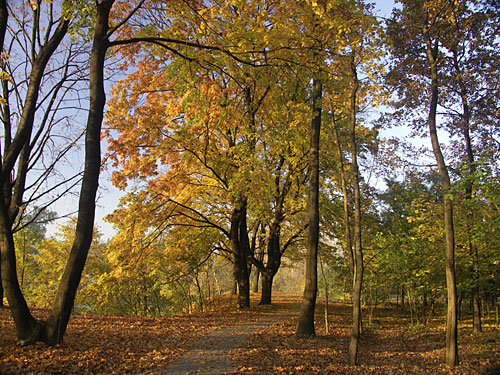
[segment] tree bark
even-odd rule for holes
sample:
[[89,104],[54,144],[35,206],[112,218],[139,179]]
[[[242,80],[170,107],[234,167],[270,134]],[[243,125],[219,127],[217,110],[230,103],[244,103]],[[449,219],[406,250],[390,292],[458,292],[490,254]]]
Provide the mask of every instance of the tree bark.
[[267,271],[269,272],[263,272],[262,274],[261,283],[262,281],[261,299],[258,305],[262,305],[271,304],[272,298],[272,286],[275,273],[271,272]]
[[272,300],[272,285],[274,277],[278,271],[281,264],[282,255],[280,241],[281,223],[283,216],[281,213],[281,207],[277,207],[276,217],[269,227],[269,231],[267,241],[267,264],[265,265],[261,262],[255,262],[261,273],[262,279],[261,301],[260,299],[259,305],[271,304]]
[[275,187],[273,216],[271,221],[268,226],[268,234],[266,240],[266,248],[267,260],[265,265],[263,261],[264,253],[260,253],[260,260],[253,256],[252,261],[259,270],[262,277],[262,287],[260,305],[267,304],[271,304],[272,300],[272,282],[281,265],[282,256],[288,247],[299,234],[292,235],[282,247],[281,242],[281,227],[286,215],[284,214],[285,206],[285,200],[292,184],[292,179],[285,177],[283,184],[281,176],[282,168],[285,162],[285,157],[281,156],[278,168],[277,168],[274,180],[274,189]]
[[231,221],[230,238],[231,248],[233,255],[234,269],[233,267],[234,277],[237,282],[238,288],[238,307],[242,309],[250,307],[250,288],[248,264],[249,250],[249,245],[246,221],[247,207],[247,201],[245,197],[241,196],[235,200]]
[[446,347],[445,362],[451,366],[456,366],[459,362],[458,356],[457,329],[457,296],[455,266],[455,251],[453,217],[453,209],[451,197],[451,184],[447,166],[446,166],[439,142],[437,132],[436,117],[439,93],[438,70],[437,65],[438,61],[439,45],[436,39],[433,44],[428,31],[425,27],[424,33],[427,49],[427,57],[430,68],[431,80],[431,96],[428,119],[430,136],[433,150],[438,166],[443,192],[446,259],[447,304]]
[[17,276],[16,266],[15,247],[9,218],[7,213],[8,211],[3,198],[3,190],[0,188],[0,239],[2,278],[2,282],[4,286],[5,292],[14,321],[19,342],[23,345],[39,339],[41,330],[41,324],[32,316],[21,290]]
[[480,303],[478,281],[478,253],[477,248],[474,244],[472,238],[474,215],[472,207],[473,187],[473,177],[476,171],[473,150],[470,135],[470,114],[468,97],[467,92],[467,88],[463,79],[463,72],[459,65],[458,48],[453,48],[453,61],[455,70],[456,80],[458,81],[459,93],[462,102],[463,120],[463,132],[466,154],[466,159],[468,174],[466,178],[465,191],[465,196],[467,207],[466,221],[467,237],[469,250],[469,254],[473,261],[470,270],[473,276],[474,284],[471,291],[472,295],[473,309],[473,333],[476,334],[482,332]]
[[[261,274],[259,267],[255,267],[255,270],[253,280],[253,290],[251,290],[255,293],[258,293],[259,289],[259,282]],[[260,251],[257,255],[257,261],[262,262],[263,262],[264,256],[264,251]]]
[[[1,168],[0,183],[0,231],[1,273],[3,286],[16,327],[17,335],[21,344],[29,344],[38,340],[45,341],[45,334],[42,325],[33,318],[20,288],[17,275],[15,249],[12,230],[12,225],[19,210],[19,206],[13,210],[9,207],[12,196],[12,188],[11,175],[22,151],[29,142],[31,137],[37,104],[40,85],[47,65],[51,57],[66,34],[69,26],[70,20],[61,20],[56,29],[45,45],[41,46],[37,54],[34,58],[23,108],[16,133],[12,141],[5,144]],[[7,17],[4,13],[6,5],[1,2],[0,7],[0,28],[6,26]],[[0,38],[4,38],[6,30],[2,30]],[[17,192],[18,197],[22,197],[22,192]],[[20,188],[24,189],[23,183]]]
[[352,244],[351,231],[350,224],[349,201],[347,185],[347,178],[345,170],[344,162],[344,158],[340,143],[335,117],[333,111],[333,104],[332,107],[331,118],[332,120],[333,130],[336,147],[336,152],[339,159],[339,165],[341,181],[341,187],[343,200],[344,228],[346,248],[347,253],[348,257],[351,279],[354,280],[354,260]]
[[[6,30],[7,32],[8,15],[7,0],[0,0],[0,55],[4,50],[4,45]],[[0,251],[0,307],[4,306],[3,300],[4,298],[4,291],[2,277],[2,261],[1,248]],[[3,120],[5,121],[10,121],[10,114],[8,114],[8,117]],[[1,65],[2,70],[4,71],[4,64],[2,60]],[[2,82],[3,86],[6,83]],[[4,199],[1,196],[0,199]],[[5,116],[5,110],[4,113]]]
[[318,78],[313,78],[313,89],[312,116],[310,138],[309,167],[308,204],[308,231],[306,263],[305,286],[301,310],[296,331],[296,334],[300,336],[315,336],[314,316],[317,292],[317,263],[319,239],[319,150],[320,140],[321,112],[322,84]]
[[359,84],[354,53],[351,58],[352,90],[350,100],[350,120],[351,124],[350,135],[353,180],[354,200],[354,250],[353,254],[354,260],[353,291],[352,301],[353,299],[353,322],[348,354],[348,363],[351,365],[356,365],[361,327],[361,294],[363,275],[363,259],[361,235],[361,208],[359,172],[357,157],[356,120],[356,109],[357,93],[359,88]]
[[109,16],[114,0],[105,0],[97,4],[97,12],[93,43],[91,51],[90,68],[90,105],[87,123],[85,143],[85,166],[80,195],[79,206],[75,237],[69,257],[61,279],[52,310],[46,322],[46,328],[47,344],[54,345],[61,341],[65,332],[70,316],[77,290],[92,240],[93,234],[95,211],[95,203],[101,164],[100,149],[101,129],[106,99],[104,88],[104,65],[106,52],[109,46],[107,35],[109,27]]

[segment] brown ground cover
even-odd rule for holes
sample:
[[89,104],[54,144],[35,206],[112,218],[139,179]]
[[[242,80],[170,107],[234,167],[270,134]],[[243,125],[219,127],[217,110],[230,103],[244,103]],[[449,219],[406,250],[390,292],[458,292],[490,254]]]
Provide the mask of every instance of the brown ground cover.
[[[408,316],[393,308],[378,308],[374,310],[371,327],[366,324],[360,344],[359,357],[360,366],[347,366],[347,353],[351,329],[351,305],[339,302],[329,305],[329,334],[325,333],[324,304],[320,301],[316,310],[316,338],[296,338],[295,333],[297,318],[285,320],[254,334],[243,348],[233,351],[233,357],[239,364],[240,373],[249,374],[419,374],[438,375],[436,374],[474,375],[479,374],[500,375],[500,333],[491,322],[485,321],[485,332],[479,335],[471,336],[471,321],[465,321],[460,325],[459,344],[461,366],[451,369],[444,364],[444,318],[436,317],[426,326],[410,328]],[[281,310],[299,309],[294,299],[282,299],[276,305],[281,305]]]
[[[225,325],[232,325],[244,319],[254,319],[255,312],[239,312],[222,307],[221,311],[162,318],[130,317],[98,315],[87,315],[73,314],[62,344],[52,347],[39,343],[33,346],[23,347],[16,346],[15,329],[8,308],[0,308],[0,374],[144,374],[157,374],[164,373],[164,369],[171,365],[203,336]],[[36,309],[35,315],[42,318],[47,312]]]
[[[470,335],[470,321],[461,326],[459,338],[461,366],[450,370],[443,362],[444,322],[440,319],[434,319],[428,326],[409,330],[407,318],[395,309],[376,308],[372,322],[374,326],[366,327],[360,349],[360,367],[346,366],[347,350],[350,331],[350,306],[339,303],[330,306],[330,331],[326,335],[323,317],[323,307],[320,302],[317,311],[317,337],[312,339],[296,338],[294,334],[299,304],[298,296],[277,296],[271,307],[256,307],[244,312],[225,309],[221,311],[164,318],[148,318],[74,314],[63,343],[57,347],[48,348],[41,344],[28,347],[17,347],[14,327],[8,309],[0,308],[0,374],[162,374],[206,334],[217,329],[257,320],[270,314],[282,314],[285,318],[254,333],[241,348],[230,351],[239,373],[250,374],[489,374],[500,374],[500,348],[500,333],[491,325],[485,324],[485,333],[477,336]],[[44,311],[35,311],[43,317]]]

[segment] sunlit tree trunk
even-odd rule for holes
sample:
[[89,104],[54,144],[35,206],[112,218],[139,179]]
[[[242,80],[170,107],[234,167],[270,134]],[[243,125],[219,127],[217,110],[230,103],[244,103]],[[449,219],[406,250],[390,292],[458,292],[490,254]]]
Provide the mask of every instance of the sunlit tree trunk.
[[446,353],[445,358],[448,365],[453,366],[458,365],[457,320],[457,296],[455,266],[455,251],[453,217],[453,210],[451,196],[451,184],[447,166],[446,166],[439,142],[437,133],[436,118],[439,92],[438,73],[438,69],[437,65],[438,61],[439,45],[437,40],[432,41],[429,35],[429,30],[425,28],[424,33],[427,49],[427,55],[431,76],[431,96],[428,119],[429,125],[429,130],[433,151],[437,162],[443,190],[444,212],[445,239],[446,245],[446,271],[447,293],[447,306],[446,345]]
[[351,124],[350,135],[353,181],[354,201],[354,248],[353,255],[354,261],[353,284],[353,292],[352,296],[353,306],[353,319],[351,336],[348,355],[348,362],[351,366],[357,364],[357,358],[360,334],[361,332],[361,294],[363,275],[363,259],[361,235],[361,208],[359,171],[357,159],[356,119],[356,109],[357,93],[359,88],[359,84],[355,62],[355,58],[353,53],[351,61],[352,90],[350,100],[350,120]]
[[[8,12],[7,5],[7,0],[0,0],[0,55],[4,50],[3,46],[4,44],[5,36],[7,29]],[[0,306],[3,306],[4,290],[2,280],[2,276],[1,278],[2,273],[1,250],[0,253]],[[3,70],[3,61],[2,64],[2,72]]]
[[341,186],[343,202],[343,206],[344,234],[345,238],[346,250],[348,256],[351,279],[354,280],[354,258],[353,253],[351,233],[350,222],[350,216],[349,201],[347,185],[347,178],[345,170],[345,165],[344,158],[337,129],[335,116],[333,112],[333,104],[331,116],[337,156],[339,160],[339,168],[340,172]]
[[458,53],[456,47],[452,52],[456,78],[459,88],[459,92],[462,103],[463,128],[463,132],[466,154],[466,160],[468,172],[465,187],[465,197],[467,206],[466,221],[466,225],[469,253],[473,261],[470,270],[473,277],[472,299],[473,307],[473,333],[478,333],[482,332],[481,321],[481,314],[478,281],[478,255],[477,248],[473,242],[472,238],[474,215],[472,206],[473,188],[473,180],[476,169],[475,167],[474,156],[470,134],[470,112],[467,92],[467,88],[463,79],[464,73],[460,67]]
[[301,310],[296,331],[296,335],[307,336],[315,336],[314,316],[317,292],[317,263],[319,239],[319,153],[321,118],[321,111],[322,85],[318,78],[313,78],[313,92],[312,115],[310,138],[309,167],[308,204],[308,231],[306,263],[305,286]]

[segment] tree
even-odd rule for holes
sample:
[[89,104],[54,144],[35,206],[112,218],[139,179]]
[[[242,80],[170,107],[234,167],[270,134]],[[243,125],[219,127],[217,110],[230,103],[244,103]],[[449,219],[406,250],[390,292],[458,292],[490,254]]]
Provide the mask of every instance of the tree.
[[[370,130],[362,128],[359,114],[364,108],[384,101],[383,94],[379,88],[377,77],[383,70],[381,60],[383,55],[382,51],[381,32],[380,26],[370,12],[370,8],[362,3],[354,3],[343,9],[347,25],[343,37],[344,41],[342,45],[341,54],[331,64],[330,79],[334,82],[328,90],[330,109],[336,153],[335,163],[338,169],[337,173],[343,199],[343,220],[346,248],[352,280],[353,320],[353,327],[348,355],[348,363],[352,365],[357,364],[358,343],[361,331],[361,295],[363,275],[362,212],[362,181],[358,157],[365,151],[362,146],[364,134],[371,134]],[[345,123],[347,136],[350,161],[348,177],[346,171],[339,134],[338,123]],[[347,190],[348,178],[352,190],[352,197],[348,197]],[[352,220],[350,209],[349,201],[352,201]],[[371,146],[364,146],[369,150]]]
[[[0,238],[2,281],[5,293],[16,324],[17,334],[22,343],[27,342],[39,335],[40,327],[31,315],[19,285],[16,269],[15,247],[13,237],[12,226],[18,214],[22,203],[26,180],[27,165],[29,158],[30,144],[37,105],[39,91],[45,69],[51,57],[67,32],[70,21],[62,11],[58,18],[51,19],[46,31],[44,42],[37,51],[33,43],[33,61],[23,107],[15,135],[12,138],[10,118],[3,117],[5,129],[2,163],[2,169],[0,177]],[[19,174],[15,182],[10,181],[17,161],[19,164]],[[7,15],[2,15],[5,21],[1,25],[7,27]],[[33,12],[35,17],[39,11],[39,7],[34,7]],[[5,29],[0,34],[5,38]],[[4,116],[9,114],[4,108]],[[6,7],[2,6],[4,12]],[[39,28],[37,24],[35,30]],[[5,44],[5,39],[1,40]]]
[[403,8],[395,11],[389,27],[389,31],[393,40],[393,60],[400,70],[403,64],[410,68],[406,82],[413,82],[418,83],[412,87],[408,85],[399,85],[398,92],[400,96],[405,99],[404,104],[407,108],[416,103],[423,93],[429,94],[427,121],[432,147],[440,175],[443,192],[444,216],[444,222],[446,242],[446,274],[448,298],[448,307],[446,337],[446,363],[451,366],[458,364],[457,328],[457,300],[455,266],[455,245],[453,221],[453,210],[451,194],[451,182],[447,166],[443,156],[437,133],[437,112],[439,101],[439,71],[442,58],[440,47],[446,29],[449,25],[448,15],[456,11],[455,6],[447,2],[438,2],[427,1],[411,2],[401,1]]
[[[110,36],[136,12],[142,3],[125,14],[124,20],[112,28],[109,27],[110,12],[114,2],[110,0],[96,4],[95,15],[93,45],[90,58],[90,104],[85,136],[85,164],[80,195],[79,211],[73,245],[55,299],[54,305],[46,321],[41,323],[32,316],[19,285],[16,273],[15,250],[12,232],[13,217],[17,216],[20,202],[12,199],[11,187],[2,189],[0,195],[0,219],[2,262],[2,280],[16,326],[19,342],[24,345],[39,341],[52,345],[59,343],[62,339],[68,323],[76,293],[92,239],[95,209],[95,200],[101,163],[100,156],[100,136],[105,100],[103,71],[106,51],[112,44],[109,40]],[[48,26],[43,29],[47,34],[44,45],[40,47],[33,64],[22,115],[14,138],[4,137],[8,142],[4,150],[2,170],[0,181],[2,187],[8,187],[10,183],[10,174],[16,163],[24,157],[21,151],[26,150],[25,145],[30,142],[38,93],[42,76],[49,60],[68,30],[74,10],[65,3],[57,18],[50,17]],[[35,16],[40,11],[39,3],[32,6]],[[23,187],[23,178],[18,178],[15,185]],[[23,189],[20,188],[18,197],[22,198]],[[9,211],[9,205],[12,201],[14,209]],[[26,169],[23,163],[19,163],[20,167]],[[50,3],[50,11],[54,10]]]
[[[270,300],[272,279],[280,264],[282,253],[296,237],[296,231],[291,228],[289,238],[283,247],[279,245],[282,225],[291,219],[284,214],[301,211],[296,208],[286,211],[292,199],[301,201],[300,193],[288,198],[292,186],[296,187],[295,176],[302,174],[303,149],[297,127],[302,124],[304,103],[299,103],[304,97],[302,84],[288,77],[287,72],[296,74],[296,70],[280,61],[289,53],[276,46],[278,42],[283,42],[283,35],[270,26],[279,24],[283,17],[278,6],[251,3],[246,6],[232,7],[226,4],[197,11],[192,32],[202,41],[208,40],[216,45],[223,42],[217,35],[225,35],[236,43],[229,55],[211,50],[183,56],[170,66],[172,55],[159,55],[154,50],[139,63],[139,69],[116,87],[116,103],[112,101],[109,124],[121,134],[117,137],[111,132],[111,153],[122,170],[115,175],[115,182],[123,187],[125,182],[147,180],[149,185],[144,189],[163,205],[177,207],[173,210],[162,210],[162,220],[168,220],[174,226],[182,225],[176,221],[180,214],[192,220],[193,234],[200,229],[200,221],[221,231],[227,239],[221,247],[233,257],[235,277],[239,280],[240,307],[245,307],[249,304],[248,278],[252,249],[250,237],[257,228],[273,228],[269,235],[267,264],[253,258],[254,263],[267,271],[263,302]],[[134,126],[137,121],[152,129],[163,129],[148,135]],[[152,87],[158,75],[162,75],[170,81],[156,90]],[[186,188],[191,190],[190,196],[176,197],[175,192]],[[164,171],[165,165],[178,163],[178,168]],[[168,113],[157,113],[158,106],[168,107]],[[248,23],[241,24],[240,17],[248,17]],[[214,189],[221,193],[218,197],[212,195]],[[262,40],[257,37],[261,33],[267,34]],[[204,22],[198,26],[200,14]],[[236,61],[233,56],[237,51],[239,57]]]
[[[467,212],[465,216],[466,247],[472,261],[468,271],[473,281],[470,290],[473,307],[473,333],[481,332],[481,323],[480,300],[478,282],[480,276],[478,272],[478,253],[477,244],[474,238],[474,222],[482,219],[475,218],[474,207],[476,203],[474,197],[476,193],[475,178],[477,166],[477,156],[489,152],[488,147],[481,149],[476,146],[477,139],[481,139],[483,145],[490,143],[491,131],[488,118],[490,113],[489,107],[493,104],[491,97],[492,83],[491,70],[497,68],[498,55],[497,49],[490,47],[498,44],[495,37],[497,26],[492,15],[488,13],[487,8],[475,6],[469,2],[462,2],[451,15],[449,34],[443,45],[446,49],[444,61],[442,84],[450,95],[443,100],[443,105],[447,110],[447,131],[452,135],[459,134],[464,151],[455,157],[461,161],[456,167],[461,181],[458,185],[463,185],[465,202],[462,206]],[[461,169],[461,162],[466,166]],[[454,149],[462,150],[460,146]],[[487,106],[484,102],[490,102]]]
[[363,276],[363,257],[361,231],[361,197],[359,175],[359,171],[357,159],[358,151],[356,135],[356,126],[357,98],[359,86],[354,52],[352,56],[350,71],[351,69],[352,86],[350,98],[350,120],[351,124],[350,133],[351,155],[353,179],[354,216],[353,253],[354,262],[353,279],[353,326],[349,348],[348,357],[348,362],[351,366],[357,364],[357,355],[361,324],[361,292]]
[[311,128],[310,133],[309,168],[308,203],[308,228],[305,284],[303,300],[300,314],[296,331],[296,335],[311,336],[315,336],[314,321],[315,304],[317,293],[317,261],[319,241],[319,147],[321,120],[321,110],[320,101],[322,97],[322,84],[318,77],[313,79],[313,96]]

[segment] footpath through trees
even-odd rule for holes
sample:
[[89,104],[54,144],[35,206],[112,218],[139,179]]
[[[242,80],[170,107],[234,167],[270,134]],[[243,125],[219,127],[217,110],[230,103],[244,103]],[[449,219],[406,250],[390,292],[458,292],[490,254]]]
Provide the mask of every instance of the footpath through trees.
[[[261,306],[241,311],[225,309],[215,312],[160,318],[130,317],[73,314],[63,344],[49,347],[41,343],[26,347],[16,347],[13,323],[6,308],[0,308],[0,374],[82,374],[86,373],[183,374],[193,373],[292,374],[368,374],[496,374],[500,369],[500,335],[493,318],[484,318],[484,333],[478,336],[471,336],[468,328],[459,329],[459,339],[464,350],[460,366],[450,368],[443,363],[444,351],[442,345],[444,320],[440,313],[430,320],[427,326],[411,326],[409,314],[404,314],[393,306],[378,306],[373,312],[370,325],[366,324],[359,353],[362,366],[347,366],[346,361],[351,331],[351,305],[340,300],[330,304],[329,333],[325,333],[322,301],[318,301],[319,306],[316,316],[316,338],[297,338],[295,332],[300,306],[300,296],[277,295],[272,306]],[[46,311],[36,310],[35,314],[42,318]]]

